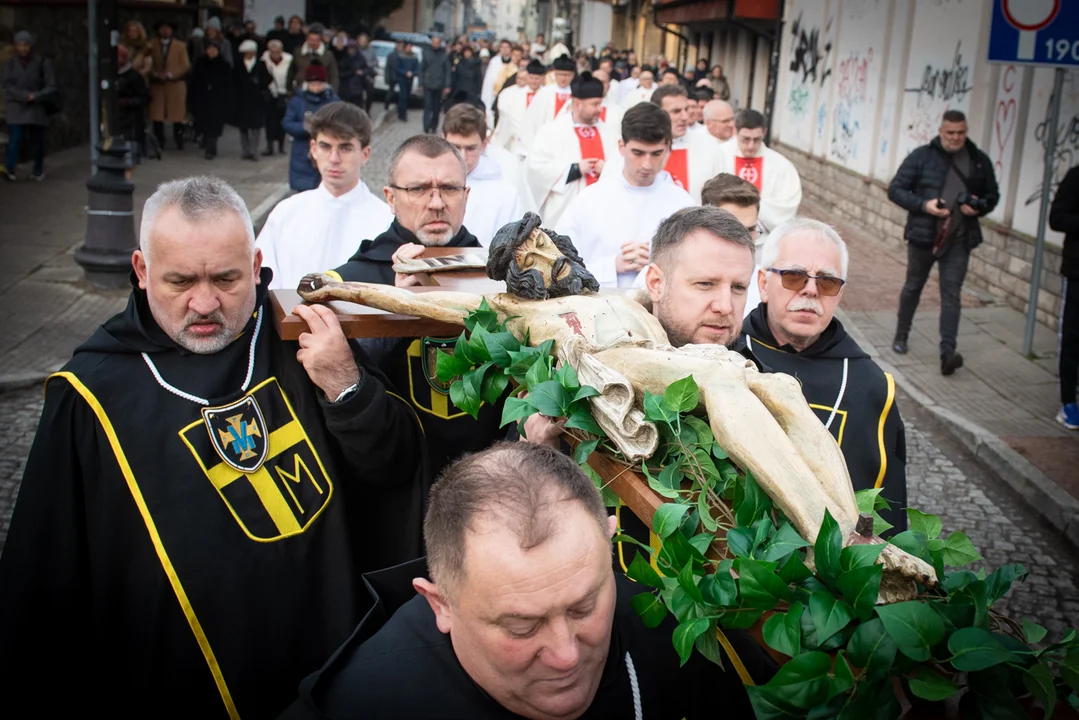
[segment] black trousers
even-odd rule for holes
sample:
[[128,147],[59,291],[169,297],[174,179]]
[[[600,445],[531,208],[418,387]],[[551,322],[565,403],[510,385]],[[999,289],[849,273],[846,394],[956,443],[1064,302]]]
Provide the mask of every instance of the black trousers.
[[1059,380],[1062,404],[1076,403],[1077,397],[1077,385],[1079,385],[1079,277],[1071,278],[1063,277],[1062,308],[1058,333],[1059,345],[1058,353],[1059,369]]
[[424,132],[431,133],[437,132],[443,94],[441,89],[430,89],[424,88],[424,111],[423,120]]
[[934,263],[938,264],[941,299],[940,330],[940,352],[943,357],[955,352],[957,344],[957,335],[961,312],[961,292],[968,266],[970,251],[962,239],[955,240],[941,257],[935,258],[932,248],[922,248],[908,243],[908,263],[906,281],[900,293],[896,336],[906,337],[909,333],[922,291]]
[[[174,141],[178,149],[182,149],[184,138],[184,122],[173,123],[173,135]],[[160,146],[164,148],[165,142],[164,122],[153,122],[154,134],[157,139]]]

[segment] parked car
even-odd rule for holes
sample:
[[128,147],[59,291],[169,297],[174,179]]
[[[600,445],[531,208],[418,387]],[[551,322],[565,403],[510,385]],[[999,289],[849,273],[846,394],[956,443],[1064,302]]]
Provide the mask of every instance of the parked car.
[[[386,77],[386,62],[389,55],[395,48],[395,42],[382,40],[373,40],[371,46],[377,55],[378,73],[374,80],[374,88],[376,92],[383,93],[387,92]],[[422,103],[423,91],[417,75],[413,80],[411,95],[414,100],[419,99]],[[418,60],[422,62],[423,50],[422,45],[414,44],[413,51],[416,55]]]

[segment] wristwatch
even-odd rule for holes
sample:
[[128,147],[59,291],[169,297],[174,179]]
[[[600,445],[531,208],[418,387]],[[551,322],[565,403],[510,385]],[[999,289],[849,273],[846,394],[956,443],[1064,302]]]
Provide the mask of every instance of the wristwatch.
[[359,381],[344,390],[334,399],[329,404],[337,404],[343,401],[353,394],[358,389]]

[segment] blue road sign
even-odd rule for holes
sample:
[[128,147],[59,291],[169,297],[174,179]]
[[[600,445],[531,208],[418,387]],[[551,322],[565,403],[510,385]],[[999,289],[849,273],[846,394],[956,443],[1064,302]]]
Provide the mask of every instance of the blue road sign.
[[993,5],[988,53],[988,62],[1035,65],[1049,67],[1079,67],[1079,0],[993,0]]

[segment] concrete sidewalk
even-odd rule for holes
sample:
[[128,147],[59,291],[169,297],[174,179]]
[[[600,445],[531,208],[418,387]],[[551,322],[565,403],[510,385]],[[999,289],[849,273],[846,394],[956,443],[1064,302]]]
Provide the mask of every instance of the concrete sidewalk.
[[[879,239],[863,228],[844,223],[834,223],[848,244],[851,269],[838,316],[855,338],[913,399],[930,411],[996,475],[1021,494],[1044,519],[1079,547],[1079,433],[1069,432],[1053,419],[1060,408],[1056,363],[1057,337],[1041,324],[1036,327],[1033,361],[1021,355],[1025,321],[1023,314],[997,300],[965,287],[957,349],[965,356],[965,366],[950,377],[940,375],[939,340],[939,280],[935,269],[925,288],[910,337],[908,355],[897,355],[892,351],[899,292],[905,280],[906,248]],[[804,201],[801,212],[832,222],[823,208]]]
[[[91,168],[88,145],[52,155],[46,159],[46,181],[39,183],[23,179],[29,170],[22,166],[19,182],[0,185],[0,212],[4,229],[0,241],[0,329],[0,389],[36,383],[61,366],[99,323],[124,307],[129,290],[103,291],[85,283],[81,267],[74,262],[73,254],[85,237],[87,192],[85,185]],[[162,160],[145,160],[133,175],[136,236],[143,203],[160,183],[189,175],[212,174],[226,179],[242,195],[257,224],[287,192],[287,156],[277,155],[254,162],[240,160],[238,131],[227,127],[217,158],[209,162],[195,144],[188,144],[182,152],[166,148]]]

